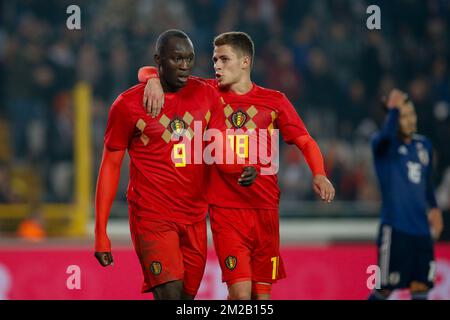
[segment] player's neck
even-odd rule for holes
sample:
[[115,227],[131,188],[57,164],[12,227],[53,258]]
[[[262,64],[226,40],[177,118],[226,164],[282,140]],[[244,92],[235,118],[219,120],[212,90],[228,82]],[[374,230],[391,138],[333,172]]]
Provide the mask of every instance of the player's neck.
[[183,87],[178,87],[172,86],[166,81],[165,80],[165,79],[161,77],[160,80],[162,88],[164,93],[175,93],[179,91]]
[[400,139],[404,142],[402,143],[409,144],[412,142],[412,135],[410,135],[406,136],[401,134]]
[[239,95],[244,95],[251,91],[253,87],[253,84],[251,80],[249,75],[244,77],[240,80],[240,81],[231,85],[229,89],[235,93]]

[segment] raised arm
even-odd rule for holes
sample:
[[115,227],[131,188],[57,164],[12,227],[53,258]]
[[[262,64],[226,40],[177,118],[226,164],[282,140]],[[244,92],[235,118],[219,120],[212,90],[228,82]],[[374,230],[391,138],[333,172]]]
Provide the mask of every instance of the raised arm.
[[399,123],[399,108],[406,99],[408,95],[397,89],[395,89],[390,92],[386,105],[388,112],[385,122],[382,127],[380,131],[375,135],[372,141],[372,148],[375,154],[381,154],[386,151],[390,143],[396,139],[398,133]]
[[156,67],[148,66],[144,66],[139,69],[138,74],[138,78],[139,82],[146,83],[143,98],[143,105],[149,115],[150,114],[153,118],[158,116],[163,108],[164,102],[164,92],[162,86],[160,82],[158,71]]
[[[164,92],[160,82],[159,75],[157,68],[152,66],[144,66],[139,69],[138,74],[138,80],[142,83],[146,83],[143,99],[143,106],[149,115],[153,117],[157,117],[160,113],[164,105]],[[211,85],[217,80],[213,79],[201,79]]]

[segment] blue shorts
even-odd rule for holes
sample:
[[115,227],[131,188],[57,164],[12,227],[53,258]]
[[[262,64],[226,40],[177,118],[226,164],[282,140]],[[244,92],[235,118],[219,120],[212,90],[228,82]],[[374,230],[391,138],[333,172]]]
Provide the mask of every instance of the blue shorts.
[[411,282],[416,281],[425,284],[432,289],[435,279],[436,269],[435,267],[433,241],[431,236],[417,236],[404,233],[395,229],[388,225],[381,225],[377,242],[378,248],[378,262],[381,273],[381,289],[387,289],[392,290],[410,287]]

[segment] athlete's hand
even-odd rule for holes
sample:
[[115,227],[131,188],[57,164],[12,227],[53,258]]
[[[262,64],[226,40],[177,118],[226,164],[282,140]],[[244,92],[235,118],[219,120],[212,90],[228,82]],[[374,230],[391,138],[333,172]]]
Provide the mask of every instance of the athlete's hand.
[[99,263],[104,267],[108,266],[109,265],[113,266],[113,258],[111,252],[111,243],[107,234],[106,231],[98,231],[101,229],[97,228],[96,227],[95,238],[95,254],[94,254]]
[[113,266],[114,264],[113,256],[112,256],[111,252],[95,252],[95,256],[99,263],[104,267],[105,267],[109,265]]
[[429,210],[428,215],[428,220],[431,227],[432,235],[435,240],[438,240],[443,230],[443,222],[442,213],[440,209],[438,208],[433,208]]
[[256,168],[252,166],[247,166],[249,167],[244,167],[244,168],[240,177],[238,180],[238,183],[242,186],[247,187],[252,185],[255,180],[257,176],[257,172]]
[[398,89],[394,89],[390,92],[386,105],[388,109],[398,108],[399,107],[404,103],[407,98],[407,94]]
[[313,179],[313,188],[317,195],[319,195],[323,201],[325,201],[329,203],[334,199],[335,194],[335,190],[328,178],[322,175],[316,175]]
[[144,90],[143,103],[144,107],[149,115],[150,115],[154,118],[158,116],[160,113],[164,103],[164,92],[160,82],[160,78],[152,78],[148,80]]

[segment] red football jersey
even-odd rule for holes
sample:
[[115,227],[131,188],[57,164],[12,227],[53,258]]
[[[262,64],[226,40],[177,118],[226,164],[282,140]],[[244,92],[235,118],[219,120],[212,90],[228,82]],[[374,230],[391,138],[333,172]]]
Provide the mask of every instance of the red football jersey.
[[184,223],[195,223],[205,218],[208,204],[205,191],[206,183],[206,167],[197,151],[202,152],[202,138],[205,130],[214,115],[220,115],[221,101],[217,92],[213,87],[205,82],[194,77],[190,77],[186,86],[176,93],[165,93],[165,104],[160,115],[154,119],[147,115],[143,107],[142,101],[145,84],[139,84],[122,93],[113,104],[110,110],[105,136],[105,147],[114,150],[120,150],[127,149],[130,156],[130,178],[127,193],[127,200],[133,203],[140,215],[148,217]]
[[[298,137],[309,134],[303,122],[293,106],[283,93],[258,86],[254,84],[250,92],[243,95],[239,95],[231,91],[220,91],[215,80],[207,81],[213,85],[223,98],[225,102],[222,106],[222,115],[225,119],[223,129],[242,130],[245,134],[253,130],[257,137],[257,149],[252,149],[259,154],[271,155],[273,129],[278,129],[285,142],[289,144]],[[208,196],[210,204],[222,207],[245,208],[278,208],[279,204],[280,192],[276,174],[265,175],[259,174],[252,186],[248,187],[242,187],[237,182],[240,174],[228,174],[213,166],[210,171],[210,177],[208,187]],[[257,161],[262,168],[270,166],[260,162],[259,155]],[[262,137],[259,129],[265,129],[266,135]],[[253,153],[249,150],[248,155]],[[277,134],[274,139],[278,138]]]

